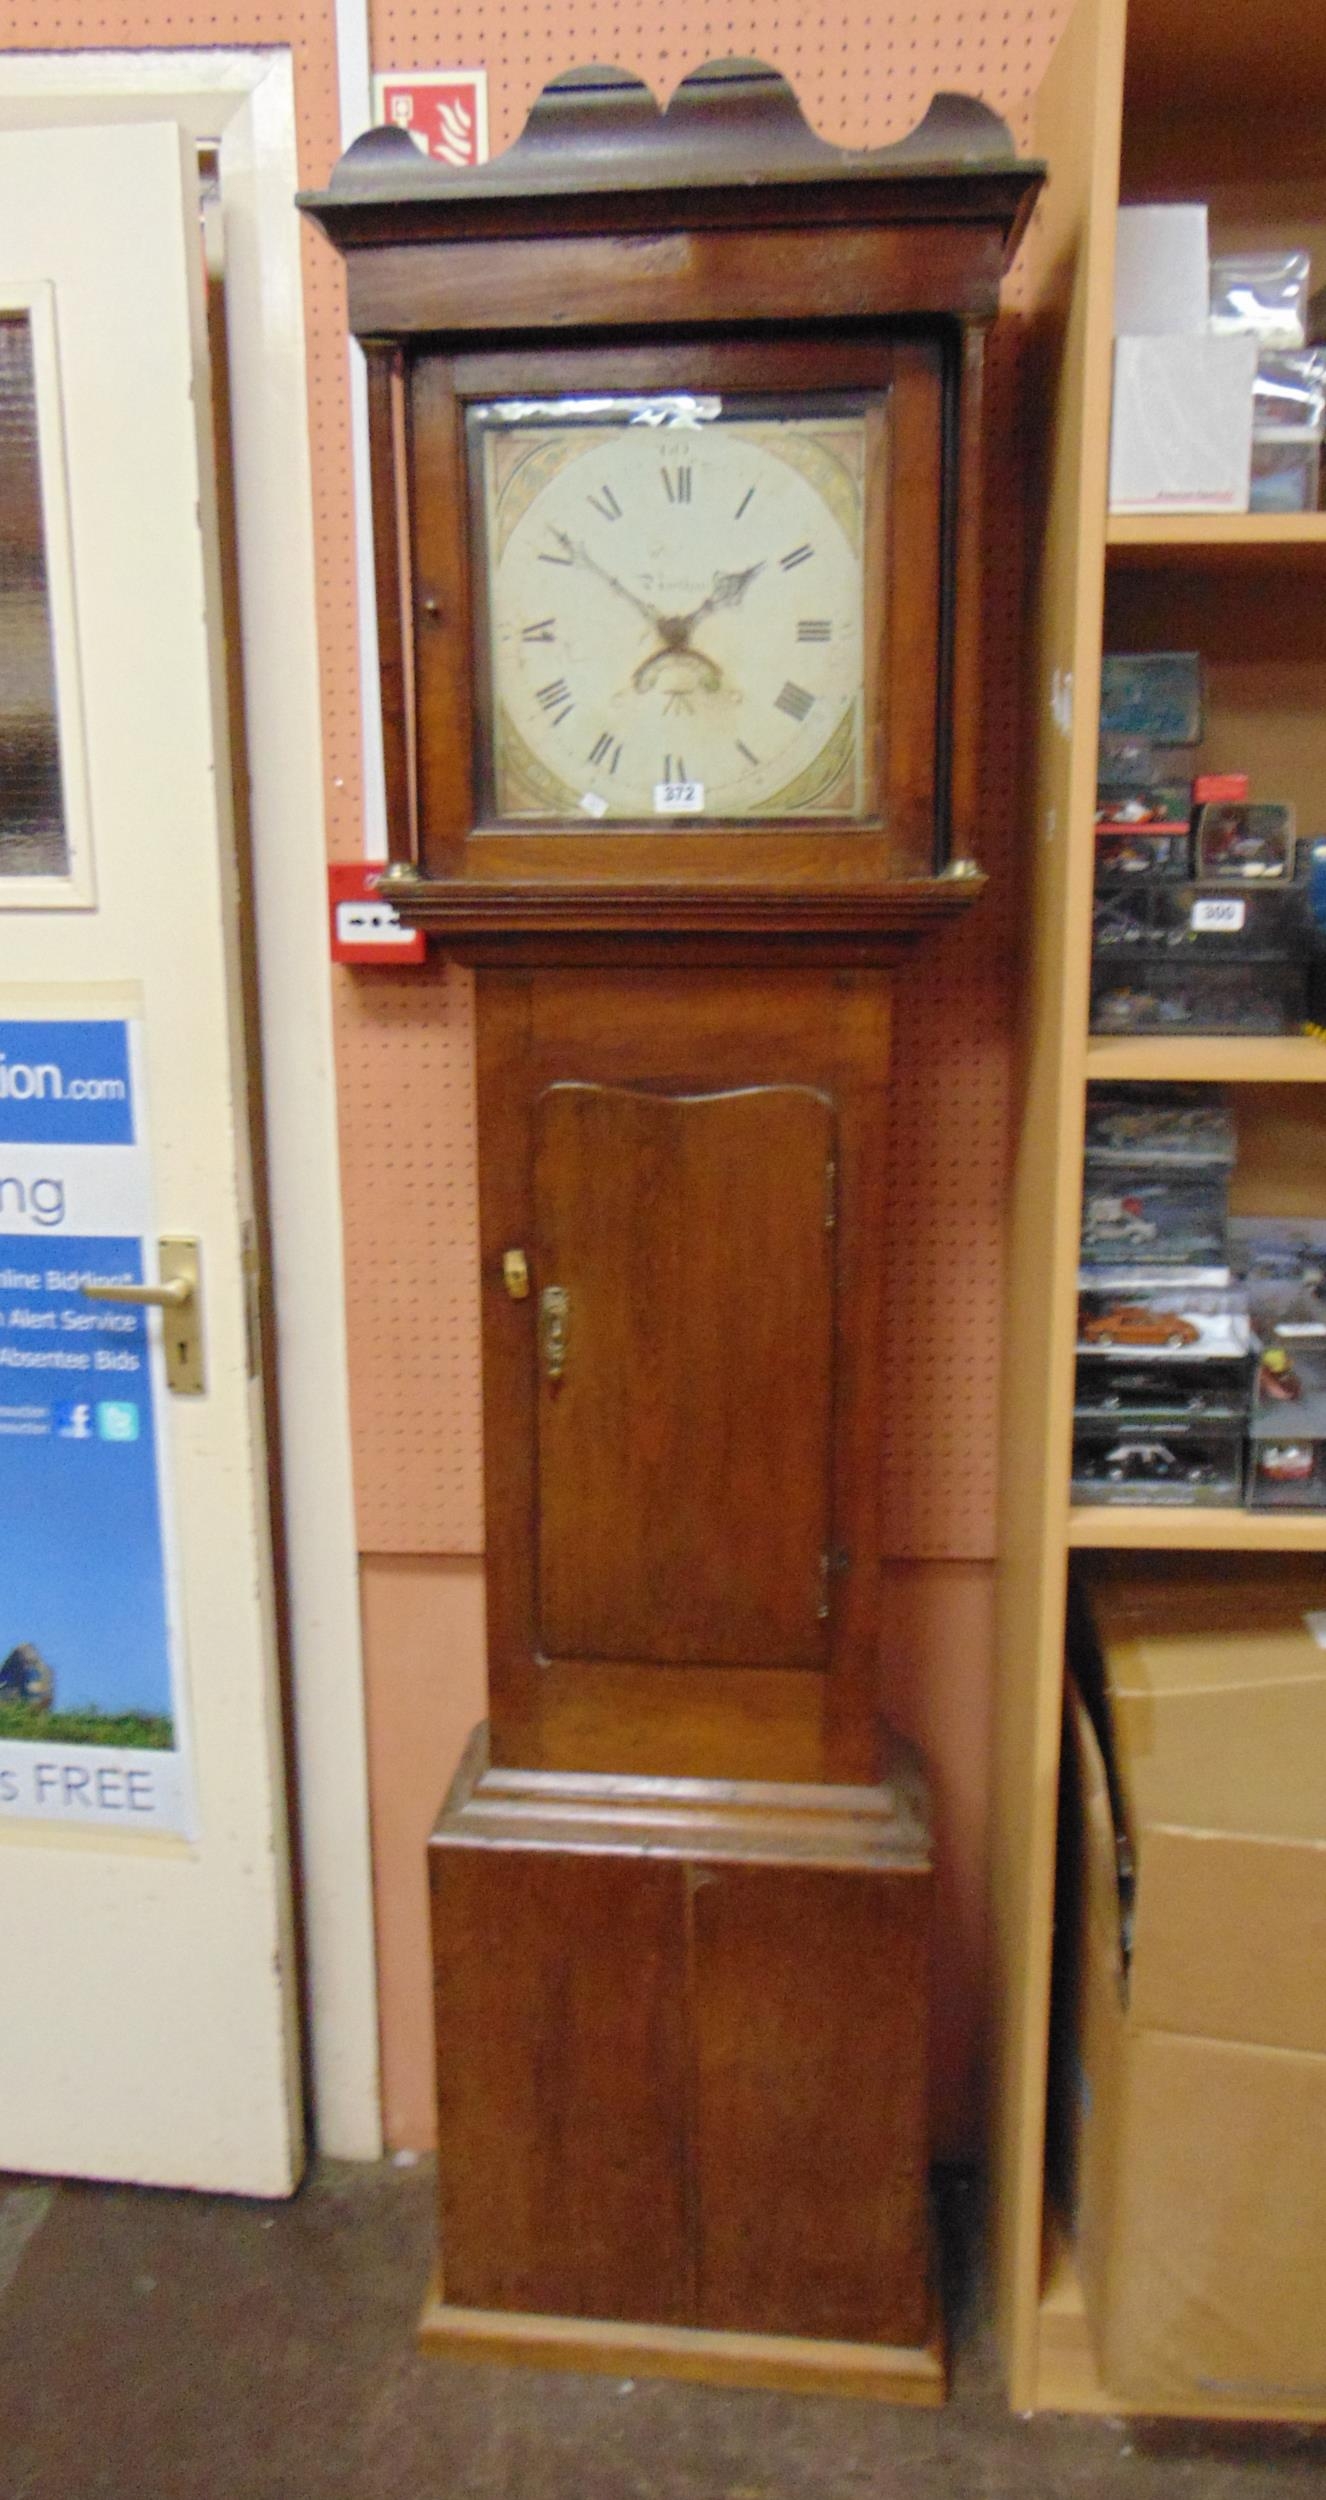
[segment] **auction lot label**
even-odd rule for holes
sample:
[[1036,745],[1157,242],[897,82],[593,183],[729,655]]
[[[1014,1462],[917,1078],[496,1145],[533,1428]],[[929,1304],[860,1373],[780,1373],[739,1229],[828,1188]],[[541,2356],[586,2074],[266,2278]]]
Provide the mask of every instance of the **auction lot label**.
[[157,1313],[87,1301],[85,1283],[139,1283],[155,1277],[155,1218],[143,1114],[141,1029],[129,1018],[72,1017],[0,1022],[0,1508],[0,1817],[38,1818],[85,1826],[192,1833],[192,1812],[181,1735],[182,1679],[165,1456],[168,1411]]

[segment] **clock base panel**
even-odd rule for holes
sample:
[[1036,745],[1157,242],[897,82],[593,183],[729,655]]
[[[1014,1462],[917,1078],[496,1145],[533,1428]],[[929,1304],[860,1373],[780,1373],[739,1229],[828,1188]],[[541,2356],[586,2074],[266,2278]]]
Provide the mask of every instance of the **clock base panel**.
[[927,2043],[933,1870],[926,1784],[915,1756],[901,1748],[879,1784],[858,1788],[526,1771],[490,1765],[478,1731],[430,1842],[439,2092],[439,2201],[445,2293],[428,2311],[429,2340],[548,2363],[552,2348],[581,2368],[624,2336],[637,2357],[620,2365],[715,2377],[769,2370],[740,2384],[853,2384],[876,2393],[934,2381],[927,2140]]

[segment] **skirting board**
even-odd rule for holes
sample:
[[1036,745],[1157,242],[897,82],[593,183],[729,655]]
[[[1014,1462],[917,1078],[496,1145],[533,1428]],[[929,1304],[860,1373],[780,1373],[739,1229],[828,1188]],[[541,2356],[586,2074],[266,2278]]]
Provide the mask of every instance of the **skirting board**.
[[454,2358],[629,2377],[663,2376],[701,2383],[792,2393],[858,2397],[928,2408],[942,2406],[947,2392],[945,2357],[937,2316],[924,2346],[905,2347],[475,2309],[446,2304],[439,2279],[433,2279],[417,2326],[420,2348]]

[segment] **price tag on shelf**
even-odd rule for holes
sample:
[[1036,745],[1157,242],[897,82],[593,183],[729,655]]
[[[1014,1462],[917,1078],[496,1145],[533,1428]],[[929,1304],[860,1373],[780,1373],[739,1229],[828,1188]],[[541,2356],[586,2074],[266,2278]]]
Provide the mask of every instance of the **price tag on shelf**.
[[1237,934],[1244,929],[1247,906],[1244,897],[1221,897],[1198,898],[1191,907],[1190,926],[1193,932],[1211,934]]

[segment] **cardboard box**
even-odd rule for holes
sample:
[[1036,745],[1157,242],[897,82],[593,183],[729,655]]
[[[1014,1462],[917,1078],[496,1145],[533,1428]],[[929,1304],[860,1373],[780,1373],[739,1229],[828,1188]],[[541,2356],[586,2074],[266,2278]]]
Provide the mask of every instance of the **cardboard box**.
[[1115,340],[1110,468],[1110,509],[1117,513],[1246,511],[1249,507],[1252,454],[1253,387],[1257,365],[1257,343],[1249,337],[1119,335]]
[[1109,1767],[1081,1699],[1071,1696],[1069,1740],[1077,1803],[1075,2217],[1084,2300],[1101,2379],[1108,2393],[1131,2402],[1321,2416],[1326,2401],[1326,1568],[1304,1575],[1285,1562],[1131,1556],[1101,1558],[1089,1594],[1103,1669]]
[[1203,204],[1121,206],[1117,217],[1115,275],[1115,335],[1146,335],[1205,332],[1211,303],[1207,207]]

